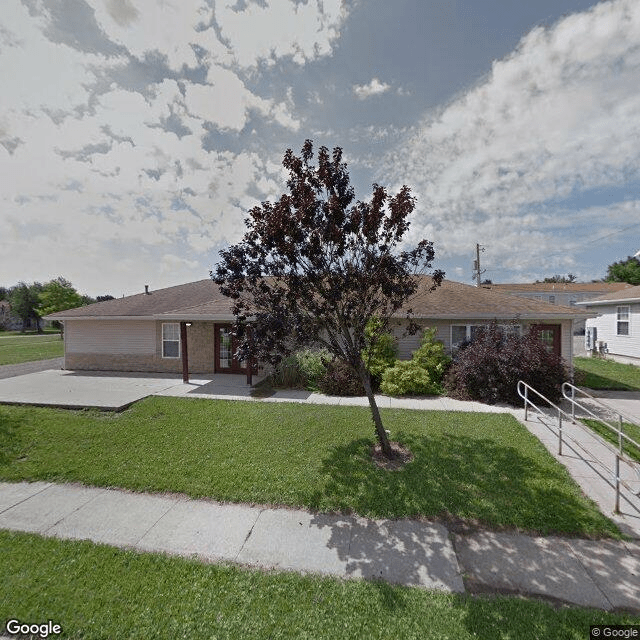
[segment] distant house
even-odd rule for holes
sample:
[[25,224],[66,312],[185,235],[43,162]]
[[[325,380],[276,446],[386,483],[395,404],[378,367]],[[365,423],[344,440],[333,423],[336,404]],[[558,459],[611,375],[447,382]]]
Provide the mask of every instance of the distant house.
[[[246,364],[234,358],[235,346],[231,331],[233,318],[230,300],[221,294],[216,284],[209,279],[97,303],[49,315],[46,319],[64,322],[65,368],[75,370],[115,370],[159,372],[182,372],[182,354],[187,353],[189,373],[246,373]],[[451,281],[445,281],[433,292],[429,291],[430,279],[424,276],[416,294],[405,307],[413,309],[413,318],[423,327],[437,327],[436,337],[443,342],[449,352],[454,352],[461,343],[473,339],[476,329],[495,320],[517,331],[526,331],[532,326],[549,347],[571,364],[573,323],[589,316],[587,311],[508,295]],[[408,359],[420,343],[421,335],[405,336],[404,325],[407,310],[401,309],[392,327],[398,341],[400,359]]]
[[[545,302],[556,305],[567,306],[573,306],[578,303],[621,291],[632,286],[625,283],[594,282],[590,283],[547,283],[537,282],[535,283],[519,283],[483,285],[497,292],[524,297]],[[581,334],[585,327],[584,320],[576,323],[574,330]]]
[[583,308],[598,315],[586,321],[585,343],[588,350],[601,351],[615,359],[640,365],[640,286],[631,286],[620,291],[608,294],[579,304]]

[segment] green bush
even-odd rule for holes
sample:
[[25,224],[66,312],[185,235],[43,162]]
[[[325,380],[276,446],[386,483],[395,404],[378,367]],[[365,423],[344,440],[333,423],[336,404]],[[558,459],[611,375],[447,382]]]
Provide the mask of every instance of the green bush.
[[384,394],[393,396],[406,395],[436,395],[442,393],[443,388],[441,383],[451,361],[444,351],[444,345],[440,342],[435,340],[436,328],[425,330],[419,349],[415,351],[410,361],[397,361],[393,367],[386,369],[382,375],[380,389]]
[[372,317],[368,322],[365,329],[365,337],[367,344],[367,348],[362,352],[362,356],[368,371],[375,380],[379,383],[384,371],[395,364],[397,353],[397,346],[395,338],[389,332],[380,333],[381,327],[381,322],[377,317]]
[[319,380],[325,373],[326,369],[325,362],[329,360],[331,354],[325,349],[316,350],[310,349],[303,349],[283,359],[275,368],[270,377],[271,385],[276,388],[297,388],[315,390],[319,389]]
[[408,361],[397,361],[395,365],[384,372],[380,390],[386,395],[394,396],[409,395],[432,395],[441,393],[441,387],[431,379],[427,370],[414,360]]

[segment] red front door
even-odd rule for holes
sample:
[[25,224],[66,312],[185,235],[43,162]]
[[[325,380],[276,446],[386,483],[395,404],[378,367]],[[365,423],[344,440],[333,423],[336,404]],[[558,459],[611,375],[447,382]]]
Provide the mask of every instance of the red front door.
[[237,341],[231,334],[232,326],[230,325],[215,324],[215,372],[228,373],[245,373],[246,369],[241,362],[237,360],[234,356],[237,349]]
[[532,326],[532,330],[536,332],[541,340],[551,352],[558,356],[561,356],[561,325],[557,324],[539,324]]

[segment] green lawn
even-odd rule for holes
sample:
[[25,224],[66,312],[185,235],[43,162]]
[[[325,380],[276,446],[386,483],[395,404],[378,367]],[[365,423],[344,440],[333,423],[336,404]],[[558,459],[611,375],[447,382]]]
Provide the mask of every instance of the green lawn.
[[0,406],[0,479],[8,481],[32,480],[77,481],[90,485],[123,487],[139,491],[184,493],[196,498],[206,496],[223,501],[290,505],[323,511],[352,512],[375,518],[419,517],[464,519],[490,527],[589,536],[619,536],[618,529],[581,492],[563,467],[550,456],[541,443],[510,415],[430,411],[382,410],[383,419],[393,438],[408,446],[416,457],[400,471],[391,472],[376,468],[368,454],[375,438],[368,408],[272,403],[164,398],[148,398],[121,414]]
[[13,364],[60,357],[64,355],[64,344],[59,332],[55,333],[49,332],[41,334],[21,334],[17,332],[2,332],[0,336],[0,365]]
[[590,624],[640,624],[639,616],[572,607],[557,608],[539,601],[510,597],[456,595],[390,585],[379,581],[355,581],[285,573],[244,570],[236,567],[201,564],[194,560],[120,550],[84,541],[68,541],[0,531],[0,621],[12,619],[31,622],[53,621],[62,625],[63,638],[89,640],[237,638],[378,639],[455,639],[582,640],[588,637]]
[[574,358],[574,366],[579,376],[583,375],[584,379],[580,380],[580,385],[593,389],[630,390],[640,390],[640,367],[635,365],[619,363],[611,360],[596,358]]
[[[605,424],[598,420],[592,419],[583,419],[583,422],[602,437],[613,445],[617,449],[619,445],[617,433],[613,431]],[[623,427],[623,432],[640,444],[640,426],[624,422]],[[640,449],[627,440],[623,440],[623,451],[631,458],[640,462]]]

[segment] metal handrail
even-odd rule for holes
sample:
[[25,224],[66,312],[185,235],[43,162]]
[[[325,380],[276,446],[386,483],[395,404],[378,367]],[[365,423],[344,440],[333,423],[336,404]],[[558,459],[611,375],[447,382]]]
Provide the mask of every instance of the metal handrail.
[[[617,434],[619,442],[619,448],[622,455],[622,439],[628,441],[640,451],[640,444],[623,431],[623,420],[630,424],[640,427],[636,420],[611,407],[582,389],[568,382],[564,382],[561,388],[563,397],[572,403],[572,418],[575,422],[575,408],[576,406],[583,411],[596,420],[602,423]],[[588,398],[607,411],[616,413],[618,417],[618,427],[601,416],[596,414],[583,404],[576,400],[575,395],[577,392]],[[571,396],[567,395],[566,389],[571,389]]]
[[[533,402],[529,396],[529,392],[532,392],[557,412],[558,420],[558,455],[562,456],[563,434],[562,417],[568,418],[571,422],[587,431],[592,435],[597,435],[585,425],[575,419],[575,404],[601,422],[602,418],[593,413],[588,409],[580,404],[573,398],[567,396],[564,391],[566,385],[573,387],[570,383],[564,383],[562,387],[563,397],[572,403],[572,416],[566,412],[524,381],[520,380],[517,386],[517,392],[524,401],[525,422],[527,418],[529,404],[540,413],[546,415],[544,411]],[[624,486],[633,493],[632,489],[620,479],[620,465],[621,459],[635,469],[636,461],[626,460],[623,455],[622,440],[623,436],[637,446],[634,440],[625,435],[622,430],[622,417],[619,413],[620,430],[613,429],[619,434],[619,448],[615,448],[601,438],[598,440],[615,455],[614,479],[615,483],[615,502],[614,513],[620,513],[620,485]],[[611,407],[600,404],[607,409],[611,411]],[[635,470],[640,474],[640,467]],[[578,446],[586,451],[582,445]],[[574,387],[575,390],[582,391],[575,387]]]

